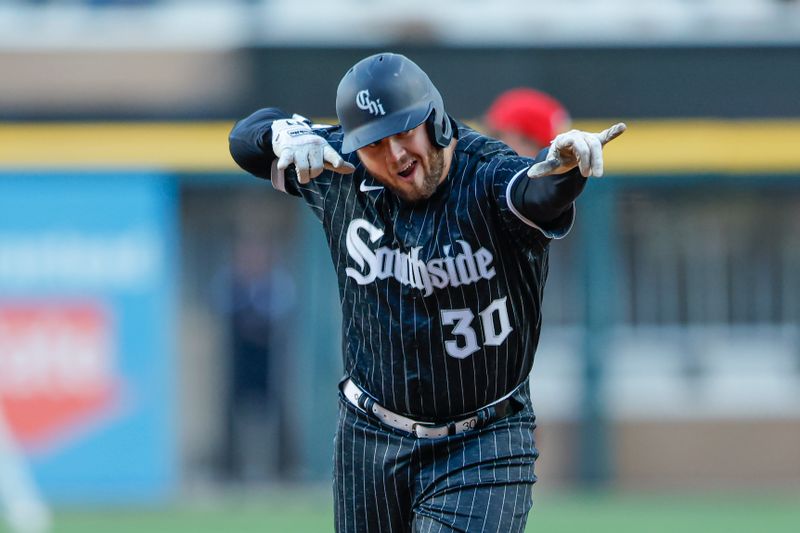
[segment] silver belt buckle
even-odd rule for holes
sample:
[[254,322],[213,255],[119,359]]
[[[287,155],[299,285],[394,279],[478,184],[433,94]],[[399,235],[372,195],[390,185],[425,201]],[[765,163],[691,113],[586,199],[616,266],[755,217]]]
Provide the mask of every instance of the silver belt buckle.
[[415,436],[419,438],[436,438],[446,436],[449,434],[447,426],[435,426],[417,422],[412,425],[412,431]]
[[[451,435],[451,424],[438,426],[421,423],[414,423],[412,427],[412,431],[415,436],[422,438],[436,438]],[[478,417],[475,416],[452,423],[453,435],[476,429],[478,424]],[[422,432],[418,431],[419,427],[424,430]]]

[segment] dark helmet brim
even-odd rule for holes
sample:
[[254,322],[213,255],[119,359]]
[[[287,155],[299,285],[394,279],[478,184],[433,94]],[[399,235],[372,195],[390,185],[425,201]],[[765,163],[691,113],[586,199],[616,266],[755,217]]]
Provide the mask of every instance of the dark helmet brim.
[[415,128],[425,122],[433,110],[433,104],[424,105],[401,110],[367,123],[344,134],[341,150],[342,154],[348,154],[384,138]]

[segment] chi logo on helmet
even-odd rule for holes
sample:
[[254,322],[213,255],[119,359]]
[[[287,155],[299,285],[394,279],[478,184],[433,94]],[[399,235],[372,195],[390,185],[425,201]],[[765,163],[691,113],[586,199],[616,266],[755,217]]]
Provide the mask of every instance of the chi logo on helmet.
[[370,97],[369,90],[364,89],[358,92],[356,96],[356,104],[358,108],[367,111],[371,114],[377,116],[386,114],[379,99],[372,100]]

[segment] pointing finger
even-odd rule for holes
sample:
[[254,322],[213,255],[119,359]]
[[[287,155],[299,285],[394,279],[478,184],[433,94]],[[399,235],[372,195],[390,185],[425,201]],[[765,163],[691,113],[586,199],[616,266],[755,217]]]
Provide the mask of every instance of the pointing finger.
[[344,174],[352,174],[355,170],[355,166],[350,163],[345,161],[331,146],[325,146],[323,150],[324,167],[329,170]]
[[627,127],[625,123],[617,123],[609,128],[597,134],[596,135],[603,146],[620,135],[626,131]]
[[324,168],[331,171],[336,172],[340,174],[352,174],[355,170],[356,167],[352,164],[343,160],[337,167],[327,162],[324,164]]
[[329,145],[323,146],[323,158],[325,162],[330,164],[333,168],[340,166],[343,162],[343,158]]

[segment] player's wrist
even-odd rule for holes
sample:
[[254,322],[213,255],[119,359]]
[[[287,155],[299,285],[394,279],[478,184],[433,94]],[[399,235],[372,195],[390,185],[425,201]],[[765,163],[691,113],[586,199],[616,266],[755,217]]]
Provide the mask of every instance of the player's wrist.
[[271,131],[272,135],[271,139],[273,152],[278,156],[286,147],[294,147],[310,143],[318,143],[317,139],[321,139],[313,131],[309,125],[302,121],[293,119],[280,119],[273,122],[271,126]]

